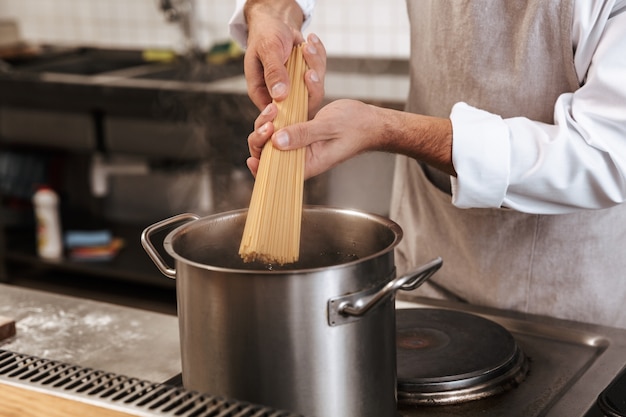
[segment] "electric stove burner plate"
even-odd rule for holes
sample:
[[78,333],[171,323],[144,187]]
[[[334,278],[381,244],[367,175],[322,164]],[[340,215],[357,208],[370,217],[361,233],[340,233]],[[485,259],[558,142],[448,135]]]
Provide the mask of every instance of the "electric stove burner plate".
[[528,372],[528,361],[511,334],[499,324],[476,315],[458,311],[439,309],[425,309],[400,309],[396,311],[397,335],[398,399],[399,404],[426,405],[454,404],[487,397],[514,388],[522,382]]

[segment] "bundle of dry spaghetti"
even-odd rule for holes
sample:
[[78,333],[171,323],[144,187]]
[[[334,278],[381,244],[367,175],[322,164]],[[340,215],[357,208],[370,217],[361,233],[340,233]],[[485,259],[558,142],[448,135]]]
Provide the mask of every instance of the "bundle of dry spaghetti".
[[[305,149],[283,151],[276,149],[269,140],[262,151],[240,248],[238,252],[245,262],[259,261],[270,264],[283,264],[296,262],[299,257],[304,179],[304,165]],[[308,93],[303,79],[306,67],[300,46],[295,46],[287,62],[287,70],[290,76],[291,86],[288,98],[277,103],[278,113],[274,121],[276,130],[289,125],[307,120],[308,108]]]

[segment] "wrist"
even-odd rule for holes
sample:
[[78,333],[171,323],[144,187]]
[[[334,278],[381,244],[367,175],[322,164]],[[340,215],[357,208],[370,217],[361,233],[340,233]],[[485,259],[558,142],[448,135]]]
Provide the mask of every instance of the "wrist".
[[259,19],[263,17],[270,17],[281,21],[294,30],[300,32],[305,19],[304,13],[298,3],[294,0],[248,0],[244,6],[244,16],[248,27],[254,26],[255,19]]

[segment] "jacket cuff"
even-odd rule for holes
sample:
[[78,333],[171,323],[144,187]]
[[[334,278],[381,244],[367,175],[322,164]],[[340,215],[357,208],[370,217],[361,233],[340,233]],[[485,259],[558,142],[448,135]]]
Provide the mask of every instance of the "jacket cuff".
[[[245,0],[237,0],[236,8],[229,22],[229,31],[230,35],[242,48],[246,48],[247,42],[248,29],[243,10],[245,4]],[[304,31],[309,24],[311,19],[315,3],[315,1],[307,0],[296,0],[296,1],[303,11],[304,21],[301,30]]]
[[461,102],[454,105],[450,117],[452,123],[453,135],[452,158],[457,177],[451,179],[452,193],[452,203],[459,208],[500,208],[505,197],[509,182],[510,164],[510,152],[509,129],[500,116],[473,107]]

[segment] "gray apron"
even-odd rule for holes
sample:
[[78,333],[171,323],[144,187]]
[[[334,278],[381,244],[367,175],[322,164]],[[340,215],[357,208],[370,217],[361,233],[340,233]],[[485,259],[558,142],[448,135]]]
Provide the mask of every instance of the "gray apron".
[[[626,328],[626,278],[626,208],[625,204],[608,209],[580,212],[564,215],[532,215],[505,209],[460,209],[452,206],[449,191],[449,177],[410,158],[397,156],[391,215],[403,228],[405,236],[397,251],[397,264],[400,272],[438,256],[445,260],[442,269],[413,295],[460,299],[470,303]],[[561,93],[574,91],[579,87],[574,67],[571,39],[573,0],[548,1],[542,0],[515,1],[497,0],[408,0],[407,4],[411,25],[412,52],[411,87],[407,111],[448,118],[454,102],[463,101],[506,118],[520,116],[553,124],[554,103]]]

